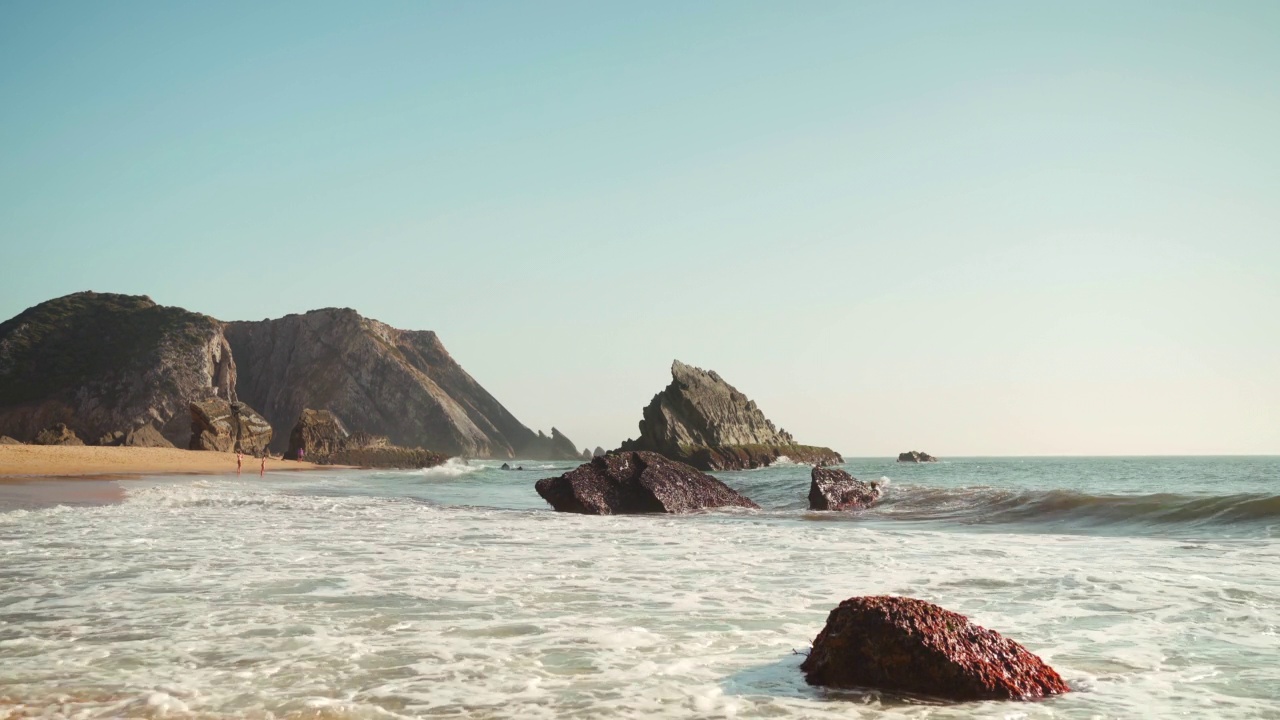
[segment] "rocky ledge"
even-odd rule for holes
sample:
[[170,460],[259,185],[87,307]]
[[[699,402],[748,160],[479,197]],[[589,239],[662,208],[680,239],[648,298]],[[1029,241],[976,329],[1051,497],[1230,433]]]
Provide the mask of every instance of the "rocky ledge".
[[839,511],[866,509],[881,497],[882,490],[878,483],[860,481],[841,469],[814,467],[811,472],[811,484],[809,494],[810,509]]
[[289,460],[304,460],[318,464],[389,468],[417,468],[432,467],[442,464],[448,459],[448,455],[419,448],[406,448],[392,445],[387,438],[359,432],[351,433],[333,412],[326,410],[307,409],[303,410],[290,435],[288,449],[283,457]]
[[644,409],[638,438],[622,442],[621,451],[652,451],[702,470],[731,470],[764,467],[784,457],[796,462],[817,465],[830,465],[842,462],[840,455],[829,448],[798,444],[789,432],[777,428],[752,401],[714,372],[687,365],[677,360],[672,364],[672,382]]
[[808,684],[840,688],[866,688],[959,701],[978,700],[1026,700],[1067,692],[1071,689],[1051,667],[1018,643],[971,622],[967,617],[918,599],[889,596],[850,597],[833,610],[801,668]]
[[728,506],[750,508],[759,508],[756,504],[733,490],[717,479],[685,464],[670,460],[653,452],[627,451],[598,457],[570,472],[558,477],[539,480],[535,486],[536,490],[556,511],[598,515],[650,513],[686,513],[711,508]]
[[913,462],[917,463],[924,462],[937,462],[937,458],[921,451],[911,451],[900,453],[897,462]]

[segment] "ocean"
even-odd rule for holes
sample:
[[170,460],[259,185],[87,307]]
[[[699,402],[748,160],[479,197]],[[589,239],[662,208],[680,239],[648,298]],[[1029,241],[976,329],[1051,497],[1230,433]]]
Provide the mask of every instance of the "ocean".
[[[0,717],[274,718],[1163,718],[1280,718],[1280,458],[966,458],[913,466],[882,459],[849,459],[844,468],[861,479],[889,482],[881,505],[859,514],[807,511],[808,467],[791,465],[717,475],[765,508],[675,516],[592,517],[552,513],[532,487],[576,464],[524,462],[524,472],[502,472],[495,460],[416,471],[346,471],[122,480],[120,500],[53,506],[0,495]],[[797,666],[830,610],[847,596],[894,593],[933,601],[1020,642],[1055,667],[1075,691],[1040,702],[937,703],[870,692],[831,692],[805,685]]]

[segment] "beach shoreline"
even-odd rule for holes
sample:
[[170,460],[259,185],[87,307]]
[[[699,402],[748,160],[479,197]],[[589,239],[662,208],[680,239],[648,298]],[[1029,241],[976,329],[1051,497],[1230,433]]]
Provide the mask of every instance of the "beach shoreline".
[[[18,483],[52,479],[113,480],[159,475],[237,475],[236,454],[171,448],[157,448],[70,446],[0,445],[0,483]],[[266,464],[267,472],[341,469],[336,466],[269,458]],[[260,459],[245,455],[239,475],[254,475],[260,472]]]

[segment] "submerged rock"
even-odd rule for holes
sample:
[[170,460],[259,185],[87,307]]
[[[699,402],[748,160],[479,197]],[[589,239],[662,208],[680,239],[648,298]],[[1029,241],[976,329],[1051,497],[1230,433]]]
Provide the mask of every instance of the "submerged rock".
[[189,449],[225,452],[239,452],[257,456],[265,454],[272,438],[273,432],[269,422],[246,404],[238,402],[228,402],[217,398],[190,403],[192,421]]
[[866,688],[956,700],[1030,699],[1068,692],[1070,688],[1054,670],[1021,645],[993,631],[971,623],[967,617],[921,600],[890,596],[851,597],[832,611],[801,668],[809,684],[840,688]]
[[682,463],[670,460],[657,453],[630,451],[598,457],[559,477],[539,480],[535,486],[536,491],[557,511],[601,515],[647,513],[687,513],[703,509],[728,506],[759,508],[756,504],[714,478]]
[[937,462],[937,458],[921,451],[911,451],[902,453],[898,457],[898,462]]
[[64,423],[55,423],[55,424],[39,432],[34,439],[32,444],[47,446],[82,446],[86,444]]
[[796,462],[818,465],[829,465],[843,462],[839,454],[829,448],[797,444],[791,434],[776,428],[754,403],[716,373],[687,365],[676,360],[671,367],[673,381],[644,408],[638,439],[625,441],[620,448],[625,451],[652,451],[703,470],[726,470],[764,467],[784,456]]
[[841,469],[814,467],[811,472],[811,484],[809,494],[810,509],[839,511],[863,509],[874,503],[881,496],[882,491],[878,483],[860,481]]

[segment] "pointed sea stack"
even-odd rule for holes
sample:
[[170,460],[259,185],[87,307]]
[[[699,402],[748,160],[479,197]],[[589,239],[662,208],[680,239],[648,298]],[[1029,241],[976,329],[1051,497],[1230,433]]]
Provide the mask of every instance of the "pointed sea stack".
[[967,617],[922,600],[893,596],[874,596],[848,598],[832,611],[801,668],[809,685],[854,689],[865,688],[961,701],[978,700],[1028,700],[1067,692],[1071,689],[1048,664],[1019,644],[969,621]]
[[777,429],[755,404],[716,373],[684,364],[677,360],[672,365],[672,381],[644,410],[638,439],[625,441],[620,449],[624,451],[652,451],[702,470],[731,470],[764,467],[784,456],[796,462],[818,465],[840,464],[841,456],[829,448],[797,444],[789,432]]

